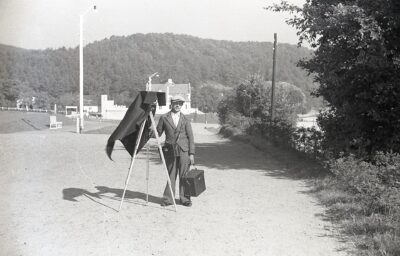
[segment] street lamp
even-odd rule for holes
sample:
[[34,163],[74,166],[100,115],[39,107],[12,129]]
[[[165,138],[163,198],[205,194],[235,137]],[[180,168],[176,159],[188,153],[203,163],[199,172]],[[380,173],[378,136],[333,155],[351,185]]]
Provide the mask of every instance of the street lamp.
[[97,9],[96,5],[93,5],[80,15],[80,35],[79,50],[79,54],[80,60],[79,58],[80,68],[80,80],[79,82],[80,98],[79,97],[80,104],[79,108],[80,112],[80,116],[79,133],[81,133],[84,127],[83,123],[84,119],[83,114],[83,21],[84,15],[86,15],[90,10],[96,11]]
[[148,82],[147,91],[151,91],[151,85],[152,77],[155,77],[153,76],[159,77],[159,76],[158,72],[156,72],[154,73],[148,77]]

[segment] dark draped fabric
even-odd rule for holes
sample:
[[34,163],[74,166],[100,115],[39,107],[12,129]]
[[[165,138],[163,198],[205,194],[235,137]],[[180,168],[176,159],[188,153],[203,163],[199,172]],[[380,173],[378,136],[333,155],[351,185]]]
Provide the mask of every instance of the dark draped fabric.
[[159,106],[166,106],[165,93],[158,92],[154,92],[140,91],[136,96],[134,100],[129,107],[124,117],[109,138],[106,147],[106,152],[109,158],[112,159],[111,156],[114,146],[116,140],[120,140],[124,146],[132,157],[134,152],[135,147],[138,137],[141,125],[146,119],[147,121],[138,147],[138,151],[144,146],[149,139],[150,130],[151,126],[151,122],[149,114],[151,110],[155,115],[155,110],[154,103],[158,101]]

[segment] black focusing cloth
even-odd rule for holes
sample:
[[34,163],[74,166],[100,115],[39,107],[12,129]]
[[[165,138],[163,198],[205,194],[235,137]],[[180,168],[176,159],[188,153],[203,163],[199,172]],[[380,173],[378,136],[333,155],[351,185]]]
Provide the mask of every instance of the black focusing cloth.
[[124,117],[109,138],[106,147],[106,152],[109,158],[112,160],[111,156],[116,140],[120,140],[131,156],[133,156],[141,125],[145,120],[147,120],[138,148],[138,152],[146,144],[149,139],[151,122],[149,114],[151,110],[155,115],[155,107],[153,107],[157,101],[159,106],[165,106],[166,102],[165,93],[161,92],[155,92],[141,91],[136,96],[134,100],[129,107]]

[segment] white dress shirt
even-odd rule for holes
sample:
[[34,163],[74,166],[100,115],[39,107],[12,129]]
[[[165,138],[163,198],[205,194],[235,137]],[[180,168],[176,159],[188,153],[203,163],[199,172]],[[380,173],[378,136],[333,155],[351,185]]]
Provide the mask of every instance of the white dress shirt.
[[175,125],[175,127],[177,127],[179,122],[180,114],[180,112],[177,113],[171,112],[171,116]]

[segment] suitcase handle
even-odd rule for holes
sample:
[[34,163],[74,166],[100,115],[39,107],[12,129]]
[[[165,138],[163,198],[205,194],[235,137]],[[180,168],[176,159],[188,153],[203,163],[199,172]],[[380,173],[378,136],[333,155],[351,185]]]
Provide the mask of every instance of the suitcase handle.
[[194,170],[190,168],[193,166],[195,170],[197,170],[197,166],[196,168],[194,164],[193,165],[189,165],[189,167],[187,171],[185,172],[183,176],[186,178],[187,174],[192,170]]
[[[191,165],[189,165],[189,169],[185,172],[184,177],[185,178],[186,178],[188,173],[192,170],[194,169],[191,169],[191,166],[193,166],[195,171],[196,169],[197,171],[197,166],[196,168],[195,164]],[[185,180],[188,185],[190,185],[189,181],[186,179]]]

